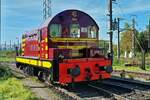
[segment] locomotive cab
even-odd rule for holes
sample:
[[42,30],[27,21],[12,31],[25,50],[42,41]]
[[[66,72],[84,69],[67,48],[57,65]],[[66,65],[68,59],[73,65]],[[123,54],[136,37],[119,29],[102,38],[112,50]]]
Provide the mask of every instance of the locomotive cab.
[[59,73],[58,80],[61,83],[71,83],[72,81],[77,82],[91,80],[101,79],[105,78],[109,78],[112,71],[111,62],[111,60],[106,58],[102,48],[99,48],[98,37],[99,39],[98,31],[99,33],[99,28],[94,19],[87,14],[83,12],[76,10],[69,10],[58,14],[54,17],[51,20],[48,24],[48,34],[51,48],[55,48],[57,52],[57,53],[52,54],[56,56],[57,57],[53,59],[55,59],[59,58],[58,61],[59,62],[57,72]]

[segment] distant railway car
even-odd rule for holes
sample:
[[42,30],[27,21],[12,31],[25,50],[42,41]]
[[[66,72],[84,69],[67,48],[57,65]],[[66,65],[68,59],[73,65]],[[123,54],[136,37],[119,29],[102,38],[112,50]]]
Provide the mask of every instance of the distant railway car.
[[85,13],[81,11],[77,10],[66,10],[62,12],[53,17],[48,19],[36,30],[23,34],[22,39],[22,54],[16,57],[16,65],[22,69],[27,73],[30,74],[35,75],[44,80],[48,80],[52,82],[57,82],[61,84],[65,84],[78,82],[98,80],[109,78],[111,77],[112,67],[112,61],[110,58],[106,57],[102,49],[100,47],[99,49],[98,39],[99,35],[98,34],[99,28],[98,26],[92,17]]

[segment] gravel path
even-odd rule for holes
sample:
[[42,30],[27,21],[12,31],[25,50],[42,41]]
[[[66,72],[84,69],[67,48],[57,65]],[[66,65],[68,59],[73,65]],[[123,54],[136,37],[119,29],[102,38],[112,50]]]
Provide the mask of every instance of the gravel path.
[[41,83],[34,81],[30,80],[32,79],[27,78],[23,80],[22,80],[25,86],[29,87],[32,91],[33,92],[39,97],[45,100],[63,100],[60,95],[56,94],[51,90],[50,89],[50,88],[46,86]]

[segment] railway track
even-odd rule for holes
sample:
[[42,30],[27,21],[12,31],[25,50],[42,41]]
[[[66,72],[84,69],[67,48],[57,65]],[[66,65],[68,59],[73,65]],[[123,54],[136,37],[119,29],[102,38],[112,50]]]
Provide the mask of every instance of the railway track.
[[[135,90],[136,89],[144,90],[147,89],[147,90],[150,90],[150,82],[142,82],[137,80],[131,80],[131,79],[127,79],[127,78],[118,78],[118,77],[112,77],[111,79],[108,79],[108,81],[115,84],[123,85],[124,84],[124,86],[128,87],[128,88],[131,88]],[[106,81],[105,81],[106,82]],[[126,84],[126,85],[125,85]]]
[[[48,82],[42,83],[47,87],[48,87],[54,91],[54,92],[62,95],[65,99],[72,100],[84,100],[82,99],[89,100],[99,100],[104,98],[110,100],[136,100],[149,100],[150,98],[150,86],[149,84],[141,83],[136,81],[136,82],[130,80],[117,78],[113,78],[100,82],[94,82],[86,84],[80,85],[75,85],[77,86],[73,89],[71,89],[67,87],[62,87],[58,85],[52,85],[52,84]],[[22,74],[23,75],[22,77],[24,78],[28,78],[29,76],[25,74],[20,70],[17,68],[15,68],[15,64],[13,63],[7,63],[13,72],[17,74],[16,76],[20,77]]]
[[[136,74],[140,74],[145,76],[149,76],[150,74],[150,73],[145,73],[139,72],[129,71],[125,71],[125,73],[133,74],[131,73]],[[121,73],[123,71],[121,70],[114,70],[113,73]]]
[[128,99],[124,97],[109,91],[100,87],[98,87],[94,85],[89,84],[88,86],[89,86],[98,90],[100,90],[100,92],[104,92],[109,95],[114,97],[113,98],[113,99],[122,100],[128,100]]
[[113,79],[109,79],[109,81],[106,80],[105,82],[105,80],[101,82],[100,81],[98,85],[98,83],[88,85],[96,89],[104,92],[108,94],[109,95],[111,95],[113,100],[115,99],[116,100],[150,100],[150,84],[148,84],[136,82],[125,80],[125,81],[121,79],[117,79],[111,78]]
[[[64,91],[64,90],[68,92],[69,95],[71,93],[72,98],[79,100],[79,99],[92,100],[96,100],[94,99],[98,100],[104,98],[110,100],[146,100],[150,99],[150,93],[147,92],[143,90],[144,91],[140,90],[139,90],[133,87],[123,86],[125,85],[120,85],[119,83],[115,84],[114,84],[111,82],[108,83],[104,82],[98,83],[100,82],[91,82],[93,83],[84,84],[84,82],[82,86],[79,85],[73,89],[70,89],[72,90],[65,88],[66,89],[62,88],[59,88]],[[150,89],[149,85],[138,83],[130,82],[135,85],[135,84],[140,87],[141,86],[143,88],[149,87]],[[120,81],[124,82],[123,80]],[[112,77],[111,81],[113,79]],[[126,85],[128,84],[127,82]]]
[[130,99],[133,100],[149,100],[150,98],[150,83],[137,81],[132,80],[128,79],[115,78],[111,78],[111,79],[106,80],[100,83],[114,86],[124,87],[122,88],[131,89],[132,91],[132,92],[128,94],[125,94],[124,97],[126,97],[130,100]]
[[124,78],[113,77],[110,79],[108,80],[114,81],[118,81],[126,83],[130,84],[128,83],[133,84],[135,85],[136,83],[136,85],[145,86],[148,88],[150,88],[150,82],[143,82],[136,80],[135,80]]
[[144,73],[140,72],[126,71],[123,72],[122,70],[114,70],[112,74],[115,75],[121,75],[119,74],[124,73],[126,75],[131,75],[135,77],[136,79],[136,77],[139,78],[143,78],[147,80],[150,80],[150,73]]

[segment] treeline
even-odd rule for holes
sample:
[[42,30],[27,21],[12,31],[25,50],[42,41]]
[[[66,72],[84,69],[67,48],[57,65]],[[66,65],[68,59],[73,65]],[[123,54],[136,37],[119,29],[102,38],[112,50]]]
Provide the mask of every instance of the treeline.
[[[125,31],[121,32],[121,42],[120,40],[121,44],[121,51],[123,52],[125,51],[130,52],[132,51],[132,47],[133,37],[132,38],[133,34],[133,30],[131,26],[127,23],[126,22],[124,26],[124,30]],[[140,32],[137,30],[136,29],[134,30],[135,34],[135,51],[140,52],[141,52],[141,48],[147,52],[149,51],[148,46],[148,26],[146,29]]]
[[[120,38],[120,46],[121,54],[124,54],[125,51],[129,53],[132,52],[132,45],[133,39],[132,34],[133,36],[133,31],[132,27],[129,23],[125,23],[124,26],[123,30],[120,34],[121,38],[120,36],[121,40]],[[149,29],[148,25],[145,30],[141,31],[136,30],[138,29],[133,30],[135,31],[135,52],[142,52],[141,48],[142,46],[142,48],[146,53],[149,52],[150,52],[150,49],[148,47],[148,40],[149,42],[148,37],[149,31],[148,27]],[[99,42],[99,46],[103,48],[104,48],[105,52],[108,52],[109,46],[109,40],[105,41],[107,40],[100,40]],[[117,44],[115,44],[113,45],[114,55],[118,54],[117,53]]]

